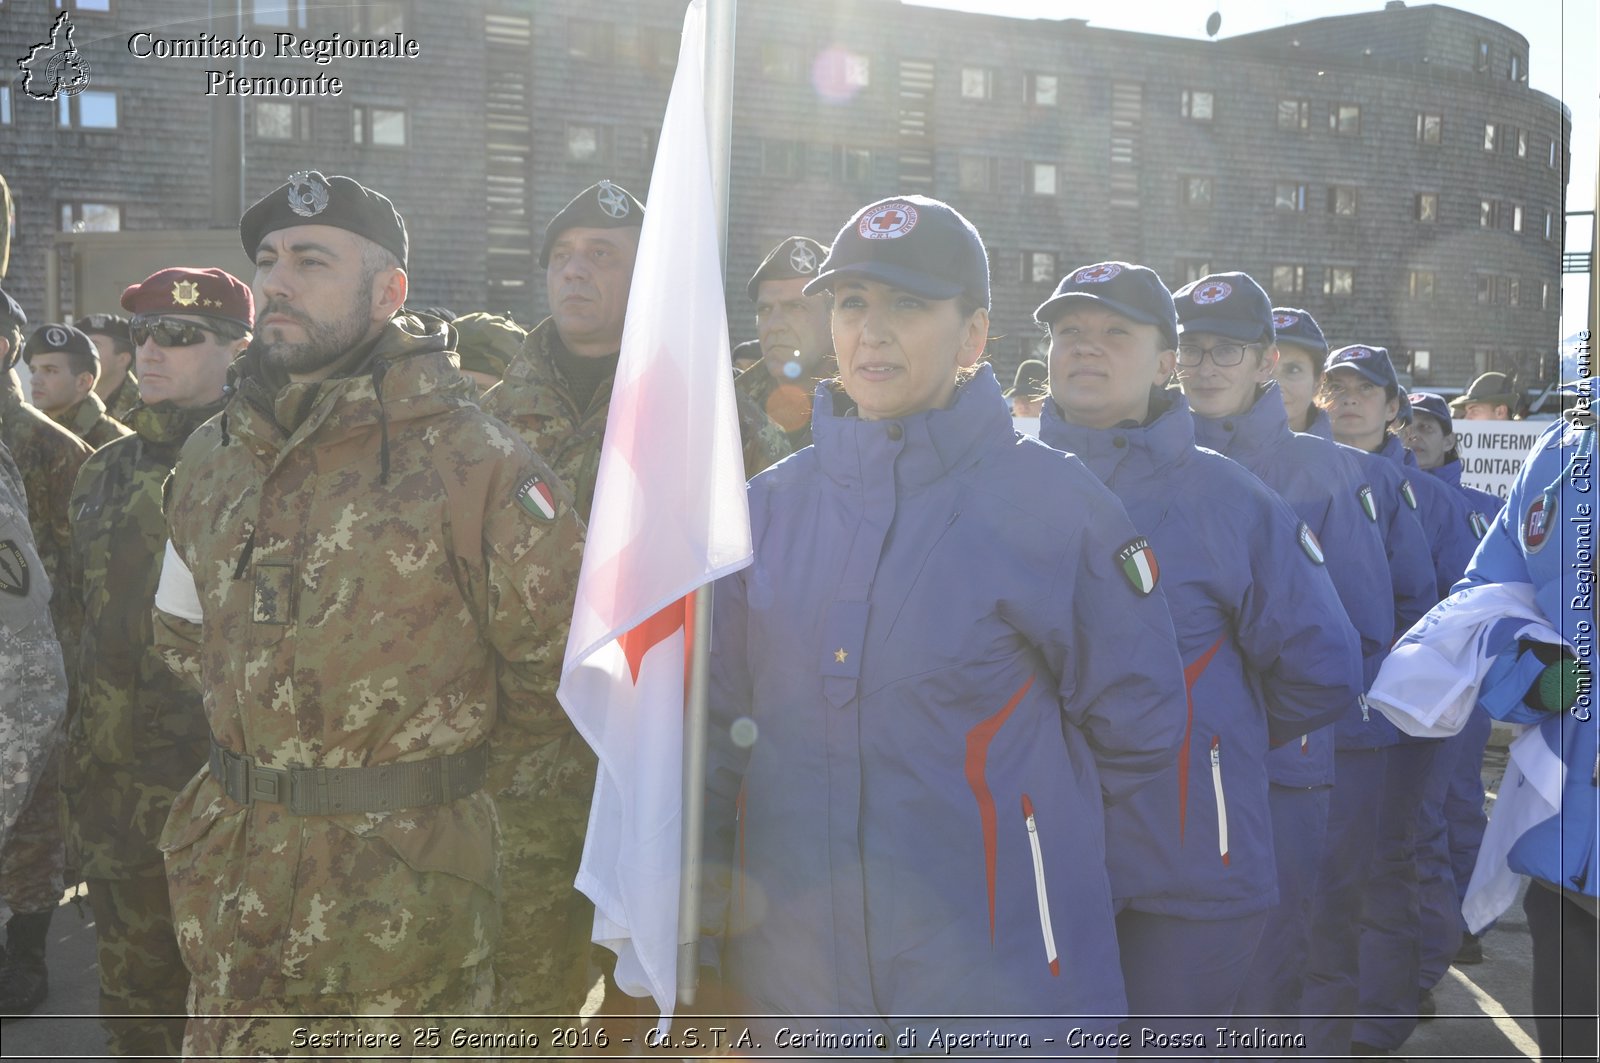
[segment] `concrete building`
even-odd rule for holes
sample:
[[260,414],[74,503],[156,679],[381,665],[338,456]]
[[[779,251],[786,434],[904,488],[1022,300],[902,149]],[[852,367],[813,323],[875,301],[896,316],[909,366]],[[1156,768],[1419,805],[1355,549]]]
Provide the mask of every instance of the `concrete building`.
[[[743,284],[769,246],[794,231],[827,239],[857,206],[900,191],[947,198],[979,225],[991,251],[995,292],[992,355],[1004,377],[1039,341],[1030,313],[1069,267],[1117,257],[1155,266],[1173,288],[1208,270],[1247,269],[1281,302],[1310,308],[1334,341],[1385,344],[1418,384],[1451,389],[1489,368],[1516,369],[1530,387],[1552,372],[1558,338],[1564,177],[1571,118],[1557,100],[1528,88],[1528,42],[1506,25],[1440,5],[1385,7],[1211,42],[1101,29],[1079,20],[1024,20],[903,6],[893,0],[740,0],[727,295],[736,338],[754,334]],[[233,3],[214,2],[210,21],[184,0],[0,0],[0,54],[24,56],[68,7],[93,81],[81,94],[48,104],[24,97],[14,79],[0,98],[0,162],[18,205],[9,290],[39,306],[52,233],[75,228],[226,228],[246,203],[305,166],[350,174],[391,193],[412,227],[415,302],[510,311],[529,323],[545,312],[536,251],[544,222],[587,183],[609,176],[644,198],[676,55],[683,0],[638,0],[607,6],[572,0],[471,0],[449,5],[395,1],[321,7],[299,0],[242,0],[243,26],[232,25]],[[414,38],[416,58],[277,57],[278,32],[303,40]],[[207,95],[213,70],[243,78],[342,78],[339,95]],[[203,33],[260,40],[264,56],[141,57],[156,38],[193,42]]]

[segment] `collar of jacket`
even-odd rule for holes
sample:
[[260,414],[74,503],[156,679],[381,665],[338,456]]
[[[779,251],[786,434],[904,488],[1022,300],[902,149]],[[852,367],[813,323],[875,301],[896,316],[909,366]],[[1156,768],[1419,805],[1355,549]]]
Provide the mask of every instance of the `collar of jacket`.
[[529,386],[556,394],[580,423],[588,420],[598,412],[604,413],[609,407],[614,377],[600,383],[586,410],[578,410],[565,380],[556,365],[554,349],[561,341],[552,316],[541,321],[528,335],[519,354],[513,359],[503,377],[505,381],[518,380]]
[[72,407],[62,416],[60,423],[81,436],[94,428],[106,411],[106,406],[99,396],[91,390],[85,397]]
[[141,438],[152,444],[182,444],[193,431],[223,408],[223,398],[197,407],[182,408],[165,401],[152,405],[139,405],[130,410],[124,423]]
[[[389,321],[352,374],[312,383],[290,383],[275,392],[262,372],[259,353],[247,348],[230,371],[231,391],[222,416],[223,444],[227,446],[230,434],[276,453],[275,460],[314,436],[324,441],[376,426],[386,435],[391,424],[475,404],[476,387],[452,363],[446,324],[402,314]],[[279,424],[276,413],[287,403],[306,402],[309,407],[291,430]]]
[[1331,427],[1331,420],[1325,409],[1318,407],[1313,407],[1313,415],[1307,426],[1305,433],[1334,442]]
[[1439,466],[1428,471],[1433,475],[1453,487],[1460,488],[1463,469],[1463,465],[1459,458],[1454,460],[1445,462]]
[[843,386],[833,381],[820,382],[814,395],[812,429],[819,465],[828,478],[844,486],[858,485],[890,470],[897,487],[917,487],[933,482],[970,461],[987,442],[1002,441],[1009,445],[1014,436],[1008,407],[990,365],[983,365],[971,379],[958,388],[950,407],[925,411],[902,418],[871,421],[861,419],[849,403],[843,411],[835,408],[835,398]]
[[1399,436],[1389,432],[1384,443],[1376,453],[1398,463],[1409,470],[1420,470],[1413,453],[1405,447]]
[[1144,424],[1097,429],[1066,422],[1054,401],[1046,401],[1041,414],[1040,439],[1049,446],[1077,455],[1102,482],[1110,486],[1120,471],[1142,475],[1171,463],[1196,446],[1194,418],[1185,398],[1176,390],[1152,389],[1150,413]]
[[1247,459],[1285,445],[1292,434],[1288,425],[1287,413],[1276,380],[1257,387],[1256,399],[1246,411],[1234,416],[1218,418],[1193,417],[1195,440],[1197,444],[1249,464]]

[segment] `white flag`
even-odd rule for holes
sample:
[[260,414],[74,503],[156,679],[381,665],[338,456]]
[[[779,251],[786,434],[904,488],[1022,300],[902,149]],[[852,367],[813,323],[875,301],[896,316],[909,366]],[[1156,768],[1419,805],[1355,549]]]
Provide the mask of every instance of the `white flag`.
[[685,598],[697,588],[750,562],[752,547],[730,358],[706,127],[702,65],[705,35],[704,0],[693,0],[686,15],[677,70],[662,127],[635,268],[569,640],[558,697],[579,731],[597,752],[600,765],[577,887],[596,904],[593,940],[617,952],[617,984],[630,995],[653,995],[666,1021],[675,1003],[682,806],[682,749],[688,640],[694,628]]

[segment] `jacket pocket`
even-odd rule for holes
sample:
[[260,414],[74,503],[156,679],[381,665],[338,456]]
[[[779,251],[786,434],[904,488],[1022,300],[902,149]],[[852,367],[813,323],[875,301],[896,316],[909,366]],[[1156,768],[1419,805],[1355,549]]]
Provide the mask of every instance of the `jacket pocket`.
[[1034,808],[1028,794],[1024,792],[1021,796],[1021,808],[1030,849],[1038,914],[1045,957],[1052,976],[1060,976],[1060,965],[1055,935],[1051,917],[1042,848]]

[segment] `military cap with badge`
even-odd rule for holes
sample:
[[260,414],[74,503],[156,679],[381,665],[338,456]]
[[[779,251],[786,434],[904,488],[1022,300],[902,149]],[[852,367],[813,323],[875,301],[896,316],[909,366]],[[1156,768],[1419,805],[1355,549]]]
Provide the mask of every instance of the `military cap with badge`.
[[336,175],[329,177],[315,170],[296,172],[283,184],[250,207],[240,219],[241,241],[246,254],[254,258],[264,237],[272,232],[301,225],[327,225],[359,235],[390,251],[404,270],[408,260],[408,235],[404,220],[389,198],[346,176]]
[[[136,348],[150,339],[163,348],[191,346],[202,341],[206,332],[227,340],[238,339],[251,330],[254,320],[254,301],[250,287],[228,272],[215,268],[172,267],[155,272],[142,281],[126,287],[119,302],[132,315],[127,329]],[[197,323],[190,318],[203,318],[213,324]]]
[[540,253],[539,266],[547,269],[553,244],[560,234],[574,228],[613,229],[642,227],[646,206],[625,189],[609,180],[602,180],[576,195],[547,224]]
[[747,296],[753,301],[757,300],[761,283],[766,281],[808,278],[815,275],[828,250],[819,241],[803,236],[789,236],[771,250],[758,267],[746,285]]

